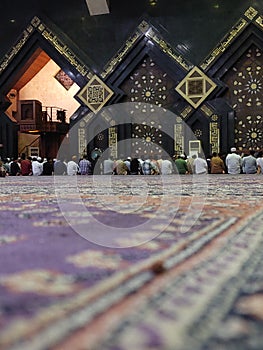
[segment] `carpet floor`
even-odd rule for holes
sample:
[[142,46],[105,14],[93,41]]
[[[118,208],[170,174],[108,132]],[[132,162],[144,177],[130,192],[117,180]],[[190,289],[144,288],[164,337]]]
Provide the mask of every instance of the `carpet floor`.
[[0,178],[0,350],[8,350],[164,350],[263,350],[263,177],[259,175],[232,175],[182,176],[167,176],[102,176],[12,177]]

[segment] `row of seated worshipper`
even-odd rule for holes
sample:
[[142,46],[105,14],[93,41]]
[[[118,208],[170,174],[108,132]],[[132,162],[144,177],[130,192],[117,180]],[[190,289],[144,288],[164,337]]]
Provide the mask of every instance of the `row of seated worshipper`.
[[10,159],[0,160],[0,178],[9,175],[14,176],[21,175],[25,176],[32,175],[36,176],[43,175],[89,175],[93,174],[136,175],[156,175],[185,174],[223,174],[228,173],[233,175],[242,173],[249,174],[263,174],[263,155],[262,151],[256,152],[250,149],[249,153],[240,154],[235,147],[232,147],[229,153],[224,157],[215,151],[209,159],[204,159],[201,153],[186,157],[185,153],[178,156],[155,159],[151,158],[144,159],[135,157],[115,160],[111,157],[103,160],[99,157],[93,165],[85,154],[78,162],[76,156],[72,156],[70,161],[55,159],[43,159],[40,157],[33,158],[24,156],[20,158],[11,160]]
[[144,160],[140,158],[134,158],[128,157],[124,160],[120,159],[115,161],[110,157],[106,160],[104,160],[104,174],[127,175],[156,175],[185,174],[196,174],[200,175],[209,173],[214,174],[263,174],[263,151],[256,152],[250,149],[249,153],[238,154],[237,148],[232,147],[229,153],[224,158],[222,155],[215,152],[212,154],[211,158],[207,159],[200,153],[188,157],[184,154],[171,158],[157,159],[148,158]]
[[251,150],[250,149],[248,153],[242,153],[239,151],[234,147],[230,148],[230,153],[226,156],[225,161],[228,173],[233,175],[240,174],[254,174],[258,173],[259,174],[263,174],[263,153],[262,151],[256,152],[255,150]]
[[70,161],[50,158],[32,157],[23,155],[16,159],[6,159],[2,162],[2,166],[5,171],[5,175],[16,176],[23,175],[21,176],[59,175],[68,175],[87,174],[91,174],[91,164],[84,156],[77,164],[77,157],[74,155]]
[[71,160],[67,162],[66,161],[56,160],[54,164],[54,171],[55,175],[89,175],[94,174],[117,175],[160,175],[181,174],[186,174],[190,173],[203,174],[208,172],[208,166],[206,160],[201,157],[201,155],[198,157],[193,156],[193,165],[190,161],[190,158],[186,160],[184,153],[175,159],[169,158],[157,159],[149,158],[145,159],[133,157],[122,158],[115,160],[111,156],[103,160],[99,157],[93,164],[85,154],[78,162],[76,156],[72,156]]
[[232,147],[227,155],[221,155],[214,152],[209,160],[208,158],[209,172],[215,174],[226,173],[234,175],[241,174],[263,174],[263,151],[258,151],[250,150],[247,152],[238,151],[235,147]]
[[148,158],[144,160],[142,158],[132,157],[128,157],[124,159],[122,158],[115,160],[111,157],[104,160],[103,165],[103,173],[107,175],[111,174],[118,175],[147,175],[172,174],[174,170],[172,162],[168,159],[161,159],[157,160]]
[[53,165],[53,160],[50,158],[33,157],[22,155],[23,156],[16,158],[18,159],[13,159],[7,158],[2,161],[1,162],[6,176],[29,176],[34,175],[32,176],[47,175],[52,175],[54,170]]
[[196,160],[193,158],[194,163],[193,164],[189,161],[184,158],[186,158],[184,154],[182,154],[175,159],[169,158],[157,159],[148,158],[144,160],[141,158],[134,158],[128,157],[124,160],[122,159],[114,160],[110,157],[104,161],[103,166],[104,170],[104,174],[125,175],[160,175],[183,174],[196,173],[200,174],[208,172],[208,166],[206,160],[201,157],[201,154],[199,157],[195,156]]
[[[206,159],[208,167],[208,173],[215,174],[229,174],[233,175],[244,174],[263,174],[263,152],[251,150],[244,152],[242,150],[238,150],[233,146],[228,154],[219,154],[215,151],[212,156]],[[187,161],[189,163],[198,162],[198,160],[193,161],[190,157]],[[192,171],[198,173],[197,168]]]

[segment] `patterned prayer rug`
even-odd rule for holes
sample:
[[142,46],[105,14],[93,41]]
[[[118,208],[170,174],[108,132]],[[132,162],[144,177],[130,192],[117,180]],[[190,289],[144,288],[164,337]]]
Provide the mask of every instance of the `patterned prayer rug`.
[[263,177],[259,175],[225,175],[187,176],[140,176],[12,177],[0,178],[1,189],[0,194],[0,350],[82,350],[145,350],[149,349],[168,350],[183,350],[262,349],[263,339]]

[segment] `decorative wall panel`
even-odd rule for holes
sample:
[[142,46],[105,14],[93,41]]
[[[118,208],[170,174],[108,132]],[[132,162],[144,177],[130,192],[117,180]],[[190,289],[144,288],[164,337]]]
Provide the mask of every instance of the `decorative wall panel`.
[[262,95],[263,91],[263,81],[262,77],[263,63],[263,59],[262,50],[253,45],[252,45],[224,77],[224,82],[228,85],[229,89],[225,96],[235,111],[236,115],[235,120],[235,140],[236,146],[240,149],[263,148],[263,126],[262,107],[263,99]]
[[[141,63],[132,73],[121,86],[121,88],[125,93],[125,97],[123,98],[123,102],[138,102],[133,105],[136,109],[141,111],[142,115],[145,114],[145,122],[140,125],[136,124],[132,125],[132,136],[134,139],[132,146],[134,153],[141,154],[161,154],[163,151],[163,138],[162,126],[163,122],[162,118],[165,111],[158,117],[160,113],[160,107],[167,109],[172,109],[174,103],[177,98],[175,90],[175,83],[168,75],[168,74],[160,69],[150,57],[146,56]],[[150,109],[150,116],[148,112],[149,108],[146,107],[146,104],[151,106]],[[155,117],[151,119],[151,113]]]
[[175,87],[175,82],[170,78],[166,72],[161,70],[150,57],[146,57],[143,61],[132,73],[129,77],[120,88],[125,92],[126,96],[123,100],[123,102],[143,102],[148,103],[169,109],[173,106],[176,98]]

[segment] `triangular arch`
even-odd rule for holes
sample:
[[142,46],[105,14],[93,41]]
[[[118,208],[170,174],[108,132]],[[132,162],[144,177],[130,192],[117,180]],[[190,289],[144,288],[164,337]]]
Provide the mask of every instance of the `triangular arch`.
[[119,102],[123,96],[123,92],[119,89],[121,84],[142,61],[146,56],[150,57],[153,61],[161,67],[165,68],[166,71],[175,82],[180,81],[191,68],[193,68],[193,64],[184,58],[182,53],[176,49],[175,49],[162,37],[157,29],[147,20],[143,19],[132,34],[116,54],[105,66],[100,75],[109,85],[114,87],[116,93],[112,101],[115,102]]
[[[0,64],[1,86],[1,92],[5,92],[12,86],[26,66],[29,61],[38,49],[42,50],[63,69],[67,71],[71,70],[75,80],[82,86],[87,79],[92,77],[93,73],[89,67],[83,61],[87,62],[87,58],[81,59],[79,51],[69,39],[65,37],[63,33],[46,19],[46,23],[36,16],[31,21],[17,41],[5,56]],[[78,55],[74,54],[78,51]]]
[[[12,90],[23,88],[34,76],[38,74],[45,65],[51,60],[58,66],[66,77],[71,80],[81,89],[89,84],[92,90],[92,82],[97,81],[93,84],[100,84],[103,92],[107,90],[107,95],[100,104],[96,103],[86,104],[80,99],[76,95],[71,97],[76,99],[74,105],[79,106],[79,111],[74,115],[81,115],[82,110],[95,111],[101,108],[111,96],[113,92],[93,71],[88,65],[89,64],[95,69],[97,68],[80,49],[52,23],[48,19],[43,20],[35,16],[28,25],[10,50],[9,50],[0,63],[0,76],[1,80],[0,93],[1,102],[0,107],[2,115],[1,122],[9,118],[8,124],[14,124],[14,135],[17,129],[22,132],[40,134],[48,134],[54,138],[51,134],[57,133],[60,139],[67,133],[69,126],[64,123],[61,125],[52,120],[52,107],[48,122],[43,119],[43,115],[37,117],[37,122],[34,120],[21,122],[22,116],[22,111],[21,102],[18,106],[16,114],[19,120],[14,119],[10,113],[6,114],[6,110],[15,102],[11,100]],[[18,148],[17,152],[13,149],[9,152],[10,147],[5,147],[5,152],[3,156],[20,153]],[[32,101],[32,110],[41,108],[39,101]],[[59,145],[54,145],[55,140],[52,141],[54,150],[51,156],[55,155]],[[50,139],[45,146],[42,144],[42,153],[47,152],[47,146],[50,142]],[[20,151],[24,153],[25,147],[21,146]],[[6,136],[0,134],[0,140]],[[31,100],[24,103],[31,104]]]
[[221,89],[218,89],[216,97],[221,99],[230,105],[229,111],[230,119],[234,119],[230,124],[228,130],[222,130],[221,132],[232,136],[230,138],[232,144],[228,144],[228,150],[233,144],[239,149],[246,152],[250,149],[263,149],[263,135],[261,131],[263,126],[262,104],[263,106],[262,93],[263,83],[262,79],[263,61],[263,16],[259,14],[257,10],[252,7],[250,7],[219,43],[219,44],[209,55],[201,65],[205,72],[214,78],[218,79]]

